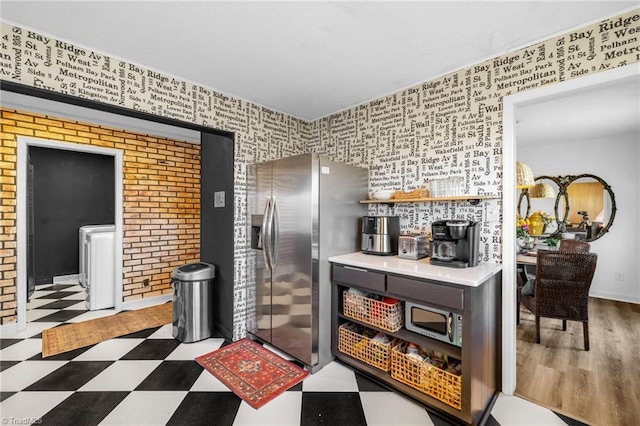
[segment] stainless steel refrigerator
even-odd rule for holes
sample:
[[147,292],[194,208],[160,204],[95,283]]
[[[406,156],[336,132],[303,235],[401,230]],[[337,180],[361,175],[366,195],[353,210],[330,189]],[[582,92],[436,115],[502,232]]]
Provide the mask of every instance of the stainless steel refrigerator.
[[358,203],[367,197],[368,169],[330,161],[327,157],[316,154],[304,154],[272,161],[250,165],[247,172],[247,193],[250,245],[248,252],[247,324],[249,337],[263,341],[304,363],[308,370],[315,372],[331,360],[331,293],[329,256],[359,251],[360,234],[359,221],[366,212],[365,205]]

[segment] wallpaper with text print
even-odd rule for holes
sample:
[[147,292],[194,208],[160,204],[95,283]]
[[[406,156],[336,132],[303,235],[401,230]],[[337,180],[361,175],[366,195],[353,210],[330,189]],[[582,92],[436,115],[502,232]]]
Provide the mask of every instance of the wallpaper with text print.
[[[91,50],[2,22],[0,39],[0,79],[198,124],[235,133],[235,246],[234,339],[243,338],[245,331],[247,268],[246,241],[246,165],[310,151],[326,153],[333,160],[368,167],[370,176],[370,191],[386,188],[408,191],[422,187],[428,180],[461,175],[465,180],[465,193],[501,196],[502,168],[502,100],[504,96],[640,61],[640,8],[632,11],[425,82],[416,86],[310,123],[128,62],[117,60]],[[473,206],[465,202],[436,202],[370,206],[371,214],[399,214],[403,231],[429,232],[433,220],[453,218],[482,221],[481,248],[483,261],[499,263],[501,256],[501,202],[497,198]]]
[[[309,147],[311,151],[328,153],[334,160],[365,166],[369,169],[369,190],[388,189],[410,191],[420,188],[433,179],[461,176],[464,180],[464,194],[502,196],[502,103],[505,96],[640,61],[640,13],[635,10],[451,73],[379,99],[337,113],[312,123]],[[392,207],[385,204],[370,204],[370,214],[389,214],[401,216],[401,232],[429,233],[432,221],[446,219],[482,221],[480,251],[484,262],[501,262],[502,207],[500,199],[481,201],[476,207],[467,202],[451,201],[399,204]],[[505,223],[512,223],[507,217]]]

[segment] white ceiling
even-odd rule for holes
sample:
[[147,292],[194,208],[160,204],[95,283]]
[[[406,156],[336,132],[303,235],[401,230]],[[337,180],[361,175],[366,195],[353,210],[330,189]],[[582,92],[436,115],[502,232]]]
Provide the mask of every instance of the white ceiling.
[[576,91],[569,94],[559,94],[517,109],[517,142],[519,147],[533,145],[551,145],[559,143],[572,143],[587,140],[599,140],[626,135],[635,135],[640,143],[640,73],[632,78],[621,79],[613,83],[601,84]]
[[638,1],[387,1],[289,2],[199,1],[22,1],[2,0],[0,6],[2,20],[186,80],[307,120],[313,120],[473,64],[638,5]]

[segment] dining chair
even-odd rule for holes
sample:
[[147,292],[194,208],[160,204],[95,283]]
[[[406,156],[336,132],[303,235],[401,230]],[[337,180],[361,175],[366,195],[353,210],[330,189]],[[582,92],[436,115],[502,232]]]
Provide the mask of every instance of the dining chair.
[[583,326],[584,342],[585,351],[589,351],[588,314],[588,304],[589,292],[597,264],[597,253],[564,252],[560,251],[539,250],[537,256],[537,264],[536,277],[529,287],[533,287],[533,294],[528,290],[526,285],[518,289],[518,311],[521,304],[534,314],[536,329],[536,343],[540,343],[540,317],[562,319],[562,328],[565,332],[567,320],[582,322]]
[[559,251],[574,252],[586,253],[590,252],[590,243],[582,241],[573,239],[563,239],[560,240],[558,249]]

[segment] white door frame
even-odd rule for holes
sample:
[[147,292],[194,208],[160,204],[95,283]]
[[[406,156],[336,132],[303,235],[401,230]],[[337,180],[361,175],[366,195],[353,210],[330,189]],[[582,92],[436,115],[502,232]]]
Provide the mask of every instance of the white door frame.
[[114,291],[116,312],[121,311],[123,303],[122,297],[123,287],[123,154],[121,150],[99,147],[88,145],[27,137],[18,136],[17,157],[17,189],[16,193],[17,203],[17,322],[18,330],[25,330],[27,323],[26,319],[27,301],[27,262],[26,258],[28,238],[26,226],[27,218],[27,170],[28,164],[27,155],[30,146],[96,154],[114,157],[115,187],[115,285]]
[[518,108],[528,105],[547,101],[558,96],[568,96],[575,92],[602,84],[607,84],[618,80],[640,76],[640,63],[636,63],[609,70],[505,97],[503,108],[503,228],[502,263],[503,261],[502,280],[502,392],[512,396],[516,388],[516,291],[515,287],[516,273],[515,221],[516,209],[515,171],[517,136],[516,128]]

